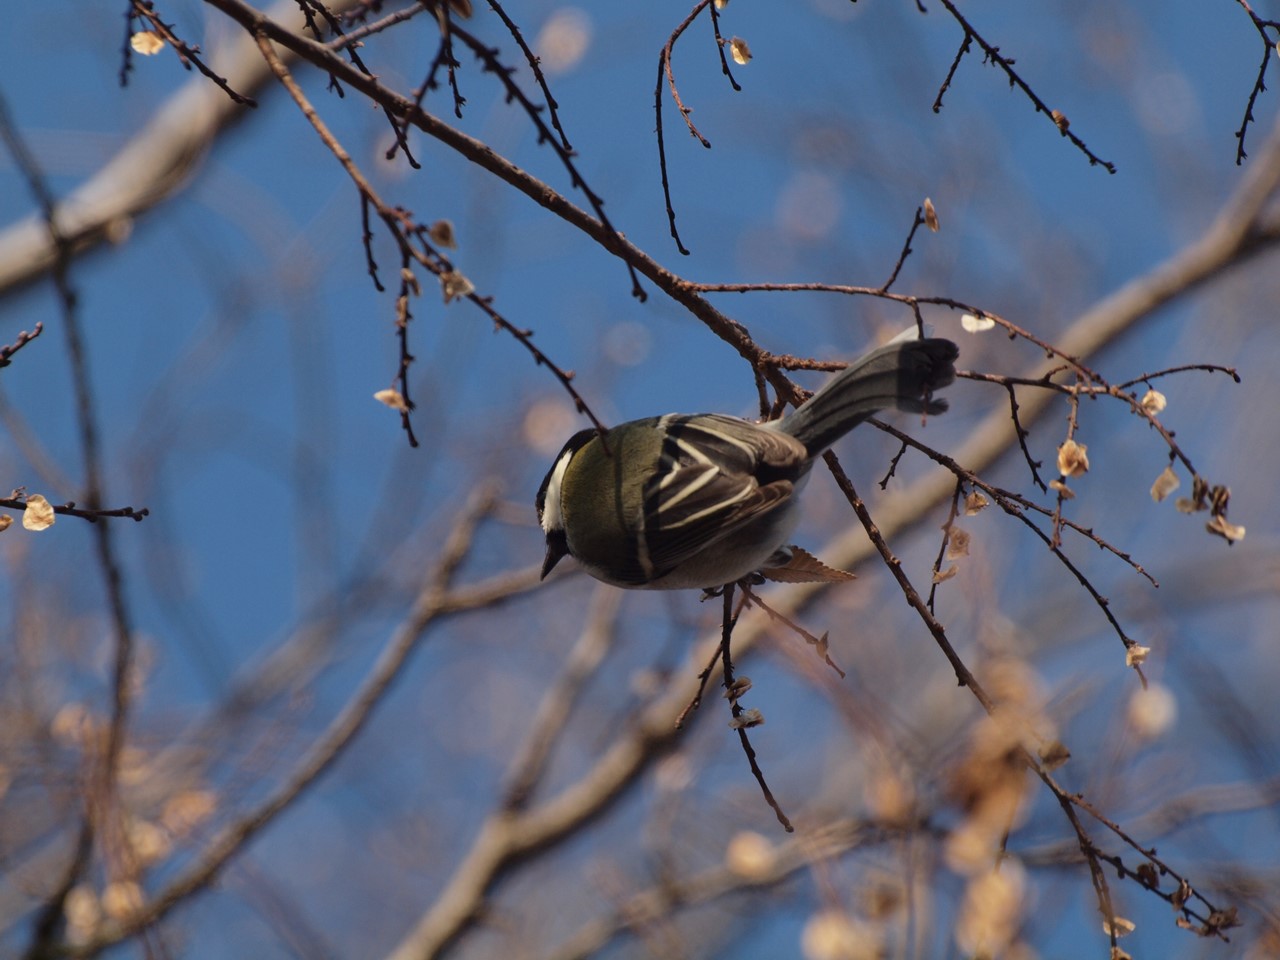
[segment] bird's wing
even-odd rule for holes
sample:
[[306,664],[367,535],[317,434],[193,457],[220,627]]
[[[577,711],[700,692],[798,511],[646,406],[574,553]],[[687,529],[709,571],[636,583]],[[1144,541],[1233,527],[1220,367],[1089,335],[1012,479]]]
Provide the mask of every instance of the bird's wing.
[[657,470],[644,489],[644,544],[654,578],[665,573],[786,502],[807,465],[804,445],[786,434],[731,417],[704,415],[696,417],[672,417],[665,422],[666,435]]

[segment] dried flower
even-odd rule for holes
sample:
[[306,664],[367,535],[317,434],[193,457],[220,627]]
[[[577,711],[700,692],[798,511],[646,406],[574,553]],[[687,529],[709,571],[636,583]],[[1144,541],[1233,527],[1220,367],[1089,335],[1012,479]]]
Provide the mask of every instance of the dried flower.
[[835,909],[827,909],[811,917],[804,926],[801,937],[801,951],[805,960],[871,960],[882,955],[882,937],[876,928]]
[[1150,495],[1154,501],[1160,502],[1180,486],[1180,481],[1171,466],[1167,466],[1156,479],[1151,488]]
[[732,837],[726,848],[725,865],[733,873],[748,880],[759,881],[771,876],[777,861],[777,853],[772,843],[761,834],[750,831],[740,831]]
[[42,531],[53,525],[56,519],[54,509],[44,496],[37,494],[32,494],[27,497],[22,522],[25,529],[33,531]]
[[431,224],[428,230],[428,235],[432,242],[442,247],[453,249],[457,249],[457,242],[452,222],[446,219],[440,219]]
[[387,388],[376,392],[373,396],[376,400],[397,411],[403,413],[409,412],[409,408],[405,399],[399,391],[392,388]]
[[1140,667],[1145,661],[1151,652],[1151,648],[1134,643],[1127,646],[1125,655],[1127,667]]
[[1149,388],[1142,398],[1140,402],[1141,407],[1150,415],[1155,416],[1165,409],[1167,405],[1167,399],[1163,394],[1153,388]]
[[1128,722],[1138,736],[1148,740],[1157,738],[1169,730],[1177,719],[1177,702],[1170,688],[1153,681],[1144,688],[1136,689],[1129,700],[1127,707]]
[[1231,544],[1244,538],[1246,531],[1245,526],[1229,523],[1224,515],[1216,513],[1206,525],[1208,532],[1226,539]]
[[474,285],[462,274],[456,270],[450,270],[439,275],[444,301],[446,305],[456,299],[461,299],[475,292]]
[[141,55],[148,56],[154,55],[164,48],[166,42],[156,31],[144,30],[133,33],[130,39],[130,45],[133,51]]
[[1108,923],[1104,918],[1103,925],[1103,931],[1110,936],[1122,937],[1132,932],[1135,928],[1135,924],[1131,921],[1123,917],[1115,916]]
[[961,327],[967,332],[975,334],[981,332],[992,329],[995,325],[995,321],[990,317],[985,315],[978,315],[966,313],[961,316]]
[[926,197],[923,203],[924,217],[925,225],[933,232],[938,232],[940,228],[939,221],[935,207],[931,199]]
[[1057,465],[1060,474],[1064,477],[1070,478],[1082,475],[1089,470],[1090,466],[1087,454],[1087,446],[1069,438],[1063,442],[1058,449]]
[[1075,493],[1064,483],[1060,480],[1055,479],[1048,484],[1050,488],[1056,491],[1065,499],[1069,500],[1075,498]]

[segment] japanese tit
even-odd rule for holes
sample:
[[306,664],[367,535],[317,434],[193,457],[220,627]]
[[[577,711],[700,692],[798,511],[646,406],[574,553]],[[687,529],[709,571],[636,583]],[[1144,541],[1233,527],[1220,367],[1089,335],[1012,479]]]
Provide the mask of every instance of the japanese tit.
[[898,339],[851,363],[797,409],[780,419],[761,424],[722,414],[668,415],[625,422],[608,430],[605,443],[594,428],[579,431],[565,444],[537,491],[536,508],[546,541],[543,579],[566,554],[574,557],[593,578],[621,587],[650,589],[713,588],[732,583],[761,569],[787,564],[786,544],[799,519],[798,496],[817,457],[866,418],[887,407],[911,413],[939,414],[948,404],[932,394],[953,382],[957,346],[947,339]]

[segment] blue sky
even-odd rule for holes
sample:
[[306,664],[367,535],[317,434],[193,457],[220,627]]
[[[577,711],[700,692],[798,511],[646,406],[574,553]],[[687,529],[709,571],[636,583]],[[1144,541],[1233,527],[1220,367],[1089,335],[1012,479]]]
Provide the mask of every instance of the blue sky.
[[[272,715],[283,743],[302,743],[345,701],[472,488],[498,476],[506,509],[479,537],[465,579],[536,562],[542,550],[530,503],[551,452],[529,411],[570,432],[580,426],[555,380],[468,304],[443,305],[429,283],[412,324],[418,451],[409,451],[394,415],[371,399],[395,374],[393,294],[378,294],[364,272],[356,192],[288,99],[273,89],[197,163],[185,189],[135,221],[126,241],[74,265],[106,458],[107,502],[151,507],[150,519],[115,529],[149,671],[135,726],[147,750],[161,751],[166,731],[193,724],[319,611],[337,612],[325,669]],[[1117,174],[1093,166],[993,68],[967,56],[938,115],[930,107],[961,38],[955,22],[935,4],[817,0],[788,9],[736,0],[722,13],[725,34],[745,37],[754,56],[730,90],[701,19],[676,47],[679,88],[712,150],[690,139],[666,98],[666,150],[685,258],[669,240],[652,133],[657,52],[686,8],[590,3],[574,14],[589,32],[582,58],[549,77],[582,171],[622,233],[689,280],[878,284],[888,275],[917,204],[931,196],[943,230],[918,236],[896,290],[953,297],[999,313],[1051,340],[1088,306],[1197,237],[1239,179],[1234,138],[1260,58],[1259,38],[1238,6],[1109,4],[976,4],[965,13]],[[1133,685],[1104,621],[1034,542],[987,518],[985,566],[952,613],[978,639],[996,612],[1025,635],[1087,766],[1076,788],[1098,781],[1114,747],[1138,783],[1232,781],[1251,773],[1200,714],[1195,664],[1229,644],[1228,685],[1273,723],[1275,591],[1250,588],[1246,574],[1274,562],[1275,264],[1264,258],[1155,314],[1096,362],[1115,381],[1178,362],[1237,365],[1244,385],[1200,372],[1164,382],[1168,422],[1206,475],[1233,488],[1232,515],[1250,534],[1233,552],[1146,492],[1166,458],[1154,435],[1119,410],[1089,404],[1080,428],[1095,464],[1071,509],[1167,582],[1157,595],[1091,547],[1078,555],[1139,635],[1158,642],[1152,672],[1177,693],[1196,772],[1177,771],[1172,743],[1145,755],[1115,746],[1108,730]],[[565,370],[606,422],[682,409],[755,413],[751,370],[652,285],[645,304],[633,299],[622,263],[510,188],[421,136],[412,140],[424,170],[380,162],[387,124],[354,95],[339,101],[311,71],[298,69],[308,95],[389,201],[456,225],[458,268]],[[419,877],[427,891],[469,835],[518,733],[520,716],[550,681],[591,589],[575,581],[485,622],[448,625],[413,662],[353,755],[255,845],[253,858],[343,954],[361,925],[311,870],[307,838],[334,837],[330,870],[360,870],[370,822],[425,808],[454,826]],[[0,42],[0,93],[57,195],[86,180],[190,78],[170,53],[135,60],[128,87],[117,86],[123,6],[52,1],[10,10]],[[0,374],[4,400],[71,485],[60,489],[10,430],[0,437],[4,484],[75,499],[81,470],[56,300],[45,282],[0,300],[0,343],[42,321],[47,331]],[[65,518],[43,536],[8,531],[0,551],[16,577],[0,588],[0,605],[58,609],[69,646],[86,657],[50,665],[46,700],[102,702],[106,636],[88,526]],[[824,294],[755,293],[714,298],[769,350],[842,359],[911,321],[896,305]],[[558,164],[491,82],[464,56],[465,129],[580,203]],[[610,677],[635,678],[715,618],[692,597],[627,596],[627,640]],[[1275,819],[1249,813],[1183,838],[1188,850],[1274,861]],[[774,659],[768,744],[778,768],[806,743],[806,690]],[[386,81],[412,88],[434,48],[432,23],[421,18],[367,46]],[[1102,955],[1081,871],[1063,923],[1041,916],[1043,956]],[[961,367],[1015,371],[1037,359],[1032,348],[962,334],[952,312],[928,318],[962,345]],[[813,903],[807,890],[722,955],[777,956]],[[964,383],[953,390],[953,413],[927,429],[928,440],[956,444],[1003,393]],[[871,567],[865,603],[897,606],[873,622],[909,638],[917,657],[945,676],[944,662]],[[252,941],[258,920],[233,895],[218,893],[184,915],[195,931],[224,928]],[[201,3],[174,3],[160,12],[210,50],[233,30]],[[738,749],[718,724],[705,724],[698,758],[750,789]],[[1195,955],[1196,944],[1146,903],[1144,955]],[[236,797],[290,758],[278,744],[261,771],[243,756],[216,773]],[[33,209],[19,172],[0,157],[0,227]],[[867,496],[894,448],[866,437],[847,450]],[[388,948],[424,899],[383,897],[376,948]],[[844,522],[832,486],[815,483],[812,542]],[[930,532],[903,541],[904,558],[925,573],[937,543]],[[1270,90],[1259,99],[1249,140],[1259,148],[1277,114]],[[486,8],[472,26],[510,60],[512,44]],[[517,13],[531,39],[561,8],[532,2]],[[1033,449],[1050,464],[1064,420],[1040,425]],[[1010,457],[993,471],[995,481],[1028,488],[1025,467]],[[597,690],[587,716],[606,716],[620,701]],[[395,279],[395,259],[384,237],[375,248],[386,278]],[[768,826],[768,811],[743,801],[742,822]],[[1045,832],[1063,827],[1043,810],[1032,823]],[[215,938],[188,955],[226,956]],[[1116,809],[1134,811],[1138,798],[1115,794]]]

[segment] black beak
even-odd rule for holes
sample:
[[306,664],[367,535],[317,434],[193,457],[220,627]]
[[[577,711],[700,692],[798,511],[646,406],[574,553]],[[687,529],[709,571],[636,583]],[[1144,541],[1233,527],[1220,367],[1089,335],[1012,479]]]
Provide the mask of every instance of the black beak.
[[553,531],[547,534],[546,543],[546,551],[541,571],[540,579],[545,579],[560,560],[569,553],[567,539],[562,531]]

